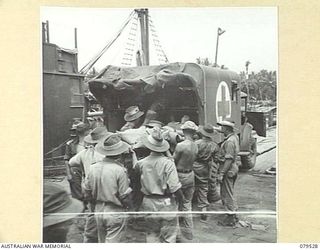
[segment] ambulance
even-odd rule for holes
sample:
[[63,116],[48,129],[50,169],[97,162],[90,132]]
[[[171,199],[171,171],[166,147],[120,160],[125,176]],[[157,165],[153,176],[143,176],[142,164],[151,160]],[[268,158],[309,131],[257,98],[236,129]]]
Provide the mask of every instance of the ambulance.
[[[239,75],[231,70],[215,67],[201,65],[194,63],[181,63],[177,62],[163,65],[130,67],[107,66],[94,78],[89,81],[89,90],[103,109],[104,122],[109,130],[114,132],[120,129],[126,123],[123,119],[125,111],[129,106],[138,106],[142,111],[154,110],[158,115],[157,119],[165,124],[174,121],[179,121],[185,115],[189,116],[191,120],[197,124],[202,125],[209,123],[217,128],[217,122],[227,119],[235,122],[235,131],[239,136],[241,165],[240,169],[246,170],[254,167],[257,153],[253,127],[246,119],[246,107],[247,103],[245,94],[241,92]],[[220,144],[223,139],[222,135],[217,133],[216,140]]]

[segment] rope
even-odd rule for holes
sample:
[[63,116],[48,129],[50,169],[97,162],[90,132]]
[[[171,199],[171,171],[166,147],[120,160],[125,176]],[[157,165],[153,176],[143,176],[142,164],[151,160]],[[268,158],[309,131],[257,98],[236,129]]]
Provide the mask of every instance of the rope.
[[61,144],[50,151],[45,153],[44,155],[46,156],[50,154],[64,146],[70,139],[71,138],[68,139],[62,143]]
[[[134,15],[134,16],[132,19],[130,30],[129,30],[127,38],[127,42],[125,42],[125,46],[124,51],[122,56],[121,65],[126,66],[130,66],[132,63],[134,55],[134,48],[136,44],[137,28],[138,23],[137,22],[137,15]],[[131,53],[127,53],[130,51],[131,51]]]
[[154,25],[150,15],[148,15],[149,24],[152,38],[153,43],[156,49],[156,51],[160,52],[162,54],[159,54],[157,53],[158,60],[161,65],[162,60],[164,63],[168,63],[169,61],[160,43],[159,37],[158,36]]
[[118,38],[120,36],[127,25],[131,20],[133,18],[135,11],[132,11],[128,18],[127,19],[124,24],[116,35],[101,51],[92,59],[84,66],[81,68],[80,73],[82,74],[86,74],[101,57],[111,46]]

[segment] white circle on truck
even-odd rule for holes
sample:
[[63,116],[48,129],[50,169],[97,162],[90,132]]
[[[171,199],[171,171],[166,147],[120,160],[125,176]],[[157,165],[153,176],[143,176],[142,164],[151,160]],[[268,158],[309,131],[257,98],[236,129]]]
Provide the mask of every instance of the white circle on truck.
[[231,97],[228,84],[224,81],[221,81],[219,84],[216,95],[216,114],[217,122],[221,122],[221,121],[231,117]]

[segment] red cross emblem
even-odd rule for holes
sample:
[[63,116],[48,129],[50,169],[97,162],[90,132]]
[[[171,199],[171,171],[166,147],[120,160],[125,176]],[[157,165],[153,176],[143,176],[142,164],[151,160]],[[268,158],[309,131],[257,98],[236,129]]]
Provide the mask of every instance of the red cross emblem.
[[224,81],[220,83],[218,87],[216,99],[216,105],[217,121],[221,121],[231,116],[231,102],[229,88],[227,84]]

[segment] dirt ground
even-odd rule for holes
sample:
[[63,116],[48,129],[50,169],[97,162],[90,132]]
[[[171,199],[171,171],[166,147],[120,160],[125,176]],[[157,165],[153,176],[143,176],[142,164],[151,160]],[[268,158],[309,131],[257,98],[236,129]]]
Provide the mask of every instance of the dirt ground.
[[[193,240],[187,242],[189,243],[257,243],[276,242],[276,215],[261,215],[253,214],[239,215],[239,219],[248,223],[255,225],[261,225],[265,226],[265,230],[254,230],[250,227],[243,227],[239,225],[235,227],[227,227],[218,225],[218,221],[222,215],[213,214],[209,216],[207,223],[200,222],[200,215],[193,215],[194,228],[193,232],[194,236]],[[146,234],[143,230],[142,225],[140,231],[138,227],[133,228],[130,224],[127,230],[126,242],[130,243],[134,243],[138,242],[141,243],[146,242]]]
[[[200,215],[193,215],[194,227],[194,239],[190,242],[195,243],[231,243],[235,242],[240,243],[271,243],[277,241],[277,226],[276,205],[276,177],[268,175],[262,174],[262,170],[270,167],[270,161],[275,163],[271,166],[275,166],[276,148],[263,154],[258,157],[255,169],[244,173],[239,173],[235,188],[235,194],[239,208],[239,212],[246,212],[245,214],[238,214],[240,221],[255,225],[261,225],[265,226],[265,230],[254,230],[250,227],[243,227],[238,224],[235,228],[218,225],[218,220],[224,215],[218,214],[210,214],[207,223],[200,222]],[[146,242],[145,237],[145,233],[137,230],[138,227],[133,228],[129,224],[127,235],[127,242]],[[210,204],[209,211],[224,211],[221,202]],[[249,213],[247,212],[257,212],[259,213]]]
[[[200,222],[200,215],[193,215],[194,227],[194,238],[191,242],[197,243],[234,242],[253,242],[257,243],[276,242],[277,238],[276,194],[276,175],[265,175],[265,170],[271,167],[276,167],[276,147],[275,149],[276,132],[274,128],[268,130],[267,138],[258,138],[258,151],[260,154],[257,159],[255,168],[247,172],[240,172],[235,185],[235,196],[237,200],[239,208],[238,212],[246,212],[238,215],[242,225],[238,223],[235,227],[227,227],[219,225],[218,220],[224,215],[220,214],[210,214],[207,223]],[[128,225],[125,242],[146,242],[146,232],[144,232],[144,223],[142,219],[137,222]],[[67,238],[69,242],[82,242],[83,236],[84,219],[79,219],[71,227]],[[209,211],[223,211],[221,201],[209,205]],[[65,180],[61,182],[67,189],[68,186]]]
[[[242,227],[239,223],[235,228],[222,226],[217,223],[223,214],[210,214],[206,223],[200,222],[200,215],[193,215],[194,229],[194,239],[190,242],[195,243],[204,243],[243,242],[248,243],[252,242],[257,243],[276,242],[276,235],[277,229],[276,224],[276,214],[269,214],[276,211],[276,200],[275,196],[276,186],[276,178],[267,176],[256,176],[256,172],[240,173],[236,186],[236,196],[239,207],[239,212],[248,212],[245,214],[238,214],[240,220],[249,224],[265,226],[265,230],[253,230],[250,226]],[[146,242],[146,232],[144,232],[144,222],[140,220],[139,221],[128,225],[125,242],[131,243]],[[68,242],[82,242],[82,235],[78,230],[77,226],[73,225],[68,238]],[[224,211],[220,202],[210,204],[209,211]],[[249,212],[259,212],[258,214]],[[80,224],[84,224],[83,220]]]

